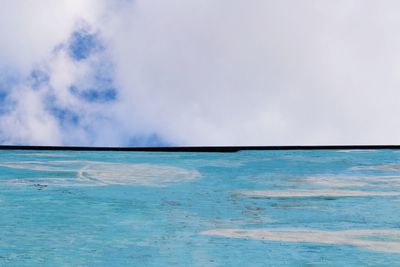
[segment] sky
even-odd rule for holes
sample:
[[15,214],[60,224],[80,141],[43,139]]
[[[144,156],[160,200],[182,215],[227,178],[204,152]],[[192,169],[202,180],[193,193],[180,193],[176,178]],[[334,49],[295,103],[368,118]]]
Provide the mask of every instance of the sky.
[[15,0],[2,2],[0,10],[0,145],[144,146],[327,145],[350,144],[400,144],[400,104],[400,2],[393,0],[279,0],[168,0]]

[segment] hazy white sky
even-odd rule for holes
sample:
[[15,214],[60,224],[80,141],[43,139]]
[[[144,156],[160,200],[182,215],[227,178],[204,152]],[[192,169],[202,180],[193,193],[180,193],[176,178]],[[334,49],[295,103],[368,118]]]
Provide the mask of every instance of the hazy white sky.
[[317,0],[250,0],[169,0],[108,1],[104,0],[15,0],[3,2],[0,13],[0,143],[30,145],[91,145],[134,146],[159,145],[292,145],[329,144],[400,144],[400,106],[397,102],[400,93],[400,2],[385,0]]

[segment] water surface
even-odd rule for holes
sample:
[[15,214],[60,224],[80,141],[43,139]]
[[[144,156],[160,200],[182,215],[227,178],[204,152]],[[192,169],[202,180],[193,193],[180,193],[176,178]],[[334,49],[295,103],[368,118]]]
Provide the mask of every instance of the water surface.
[[54,151],[23,151],[1,150],[0,158],[0,266],[400,266],[400,154],[398,150],[342,150],[244,151],[233,153],[126,152]]

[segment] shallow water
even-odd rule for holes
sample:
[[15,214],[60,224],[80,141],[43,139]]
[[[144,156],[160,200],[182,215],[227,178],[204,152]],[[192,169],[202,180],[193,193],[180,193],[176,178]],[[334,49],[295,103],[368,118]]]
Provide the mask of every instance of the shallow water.
[[2,150],[0,156],[0,266],[400,266],[400,157],[398,150],[256,151],[244,151],[236,153],[176,153],[138,152],[20,151]]

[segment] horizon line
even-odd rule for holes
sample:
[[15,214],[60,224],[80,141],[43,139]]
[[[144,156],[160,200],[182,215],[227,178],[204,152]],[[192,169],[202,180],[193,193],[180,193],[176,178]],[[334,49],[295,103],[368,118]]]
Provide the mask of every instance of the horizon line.
[[99,147],[93,146],[94,147],[86,146],[36,146],[4,145],[0,145],[0,150],[58,150],[81,151],[116,151],[149,152],[210,152],[231,153],[248,150],[329,150],[352,149],[358,149],[362,150],[367,149],[400,149],[400,145],[295,145],[263,146],[188,146],[142,147],[111,147],[103,146]]

